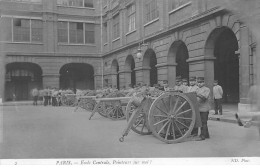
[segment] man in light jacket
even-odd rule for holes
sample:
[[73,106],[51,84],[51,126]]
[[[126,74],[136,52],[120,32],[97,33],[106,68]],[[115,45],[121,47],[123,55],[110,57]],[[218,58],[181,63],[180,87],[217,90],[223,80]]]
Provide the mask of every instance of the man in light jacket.
[[218,112],[221,116],[222,114],[222,102],[223,90],[221,86],[217,84],[219,83],[218,82],[216,79],[214,82],[213,93],[215,108],[215,114],[213,115],[218,115]]

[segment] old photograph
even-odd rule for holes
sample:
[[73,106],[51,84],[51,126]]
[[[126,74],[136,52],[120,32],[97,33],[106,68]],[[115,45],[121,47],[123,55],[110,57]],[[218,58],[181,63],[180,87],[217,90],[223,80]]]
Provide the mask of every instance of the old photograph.
[[153,165],[196,164],[260,165],[260,0],[0,0],[0,165],[81,165],[85,166],[98,165],[137,165],[142,166]]

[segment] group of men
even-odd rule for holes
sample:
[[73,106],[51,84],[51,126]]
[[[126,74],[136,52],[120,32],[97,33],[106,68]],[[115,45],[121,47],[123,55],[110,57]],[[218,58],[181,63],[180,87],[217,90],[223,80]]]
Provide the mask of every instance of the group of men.
[[[31,93],[33,97],[33,105],[36,105],[36,107],[38,103],[37,102],[39,98],[39,97],[43,97],[43,105],[45,106],[49,105],[56,106],[60,106],[61,104],[61,92],[62,94],[63,90],[58,90],[57,88],[53,88],[47,87],[45,88],[47,89],[39,90],[36,88],[33,89]],[[66,90],[66,93],[73,93],[73,91],[71,90]]]
[[[196,140],[204,140],[210,138],[207,124],[209,112],[210,108],[211,110],[210,101],[210,89],[207,87],[205,85],[204,77],[200,77],[196,78],[195,76],[191,76],[189,79],[189,83],[188,85],[188,80],[185,78],[182,79],[179,75],[177,78],[176,76],[176,83],[173,89],[174,91],[178,91],[184,93],[188,93],[192,92],[196,93],[196,95],[198,103],[201,122],[201,132],[199,136]],[[218,111],[222,116],[222,107],[221,103],[223,92],[222,87],[218,85],[218,81],[216,80],[214,81],[213,94],[215,105],[215,114],[218,114]],[[195,137],[198,135],[198,129],[196,126],[192,131],[191,135]],[[164,86],[164,90],[166,91],[170,90],[166,81]]]

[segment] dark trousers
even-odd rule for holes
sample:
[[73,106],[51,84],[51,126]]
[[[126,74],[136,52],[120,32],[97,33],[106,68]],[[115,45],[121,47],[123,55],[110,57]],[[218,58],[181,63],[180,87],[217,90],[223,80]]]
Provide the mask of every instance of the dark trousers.
[[37,105],[38,96],[34,96],[33,99],[33,105]]
[[57,106],[57,101],[56,97],[52,97],[52,106]]
[[220,115],[222,115],[222,99],[214,99],[215,109],[215,114],[218,114],[218,110]]
[[51,96],[48,96],[48,102],[47,100],[49,106],[50,104],[51,106]]
[[201,120],[202,124],[200,137],[207,138],[209,138],[208,126],[207,125],[208,118],[209,112],[200,112]]
[[44,96],[44,106],[47,106],[49,101],[48,98],[48,96]]

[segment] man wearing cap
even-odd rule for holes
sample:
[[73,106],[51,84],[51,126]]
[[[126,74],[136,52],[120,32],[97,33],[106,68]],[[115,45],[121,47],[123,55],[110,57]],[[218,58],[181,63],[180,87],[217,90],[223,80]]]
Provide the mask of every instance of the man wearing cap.
[[196,77],[195,76],[191,76],[189,79],[190,86],[188,88],[188,92],[196,92],[196,90],[200,87],[197,86]]
[[216,80],[214,80],[213,93],[214,100],[215,110],[215,114],[213,115],[218,115],[218,110],[219,112],[219,114],[222,115],[222,102],[223,90],[221,86],[219,84],[218,86],[218,81]]
[[204,77],[198,77],[197,83],[198,81],[198,87],[199,87],[196,92],[197,96],[197,99],[199,104],[199,108],[201,119],[202,124],[200,138],[197,140],[205,140],[206,138],[210,138],[208,130],[208,128],[207,124],[210,107],[209,99],[210,97],[210,90],[209,88],[205,86]]
[[188,93],[188,80],[185,78],[183,78],[182,81],[181,89],[183,93]]
[[174,87],[174,90],[177,91],[182,92],[182,85],[181,87],[182,83],[181,78],[182,77],[178,76],[176,78],[176,83]]
[[[197,85],[196,81],[196,77],[195,76],[191,76],[189,79],[190,85],[187,90],[187,93],[195,92],[196,94],[196,92],[199,87]],[[197,136],[198,134],[198,127],[194,127],[191,133],[192,136]],[[199,116],[200,118],[200,115]]]

